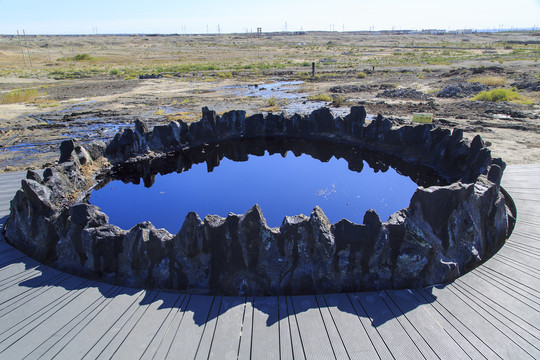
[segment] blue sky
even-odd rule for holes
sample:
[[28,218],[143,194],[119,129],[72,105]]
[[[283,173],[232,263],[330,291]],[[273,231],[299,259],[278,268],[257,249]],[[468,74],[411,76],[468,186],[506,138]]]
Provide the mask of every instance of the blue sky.
[[430,28],[461,29],[465,28],[490,29],[540,26],[540,0],[372,0],[368,1],[360,0],[304,0],[296,1],[274,0],[262,2],[241,0],[232,0],[228,2],[221,0],[183,1],[97,0],[84,2],[59,0],[43,1],[28,0],[24,1],[0,0],[0,34],[12,34],[25,28],[27,34],[90,34],[96,29],[100,33],[202,33],[218,31],[218,25],[222,33],[254,31],[259,27],[266,31],[328,30],[332,28],[337,31],[367,30],[372,27],[376,30],[389,29],[421,29]]

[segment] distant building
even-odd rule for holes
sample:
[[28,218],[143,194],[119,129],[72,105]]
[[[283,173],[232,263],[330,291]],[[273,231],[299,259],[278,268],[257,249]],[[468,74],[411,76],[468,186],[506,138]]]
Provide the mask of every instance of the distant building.
[[446,30],[434,29],[424,29],[420,32],[424,34],[437,35],[444,35],[446,34]]

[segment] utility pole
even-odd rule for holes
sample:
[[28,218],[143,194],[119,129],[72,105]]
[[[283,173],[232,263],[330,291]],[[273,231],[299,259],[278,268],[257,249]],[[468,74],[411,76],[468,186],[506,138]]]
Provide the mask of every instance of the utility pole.
[[23,33],[24,37],[27,50],[28,57],[29,59],[30,67],[32,67],[32,64],[30,55],[29,51],[28,44],[26,37],[25,31],[23,28]]
[[218,23],[218,36],[220,36],[220,26]]
[[26,63],[24,52],[21,40],[20,39],[19,31],[17,29],[17,35],[20,46],[21,51],[23,58],[24,65],[25,67],[27,66]]

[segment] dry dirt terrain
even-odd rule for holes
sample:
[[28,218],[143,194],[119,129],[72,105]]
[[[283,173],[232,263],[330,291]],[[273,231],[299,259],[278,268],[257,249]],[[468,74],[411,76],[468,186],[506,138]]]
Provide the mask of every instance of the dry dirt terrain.
[[[242,34],[225,35],[113,36],[29,36],[20,40],[13,36],[0,36],[0,172],[44,167],[57,159],[59,142],[73,137],[84,143],[96,139],[110,139],[118,130],[131,125],[135,119],[144,119],[150,126],[174,120],[197,121],[204,105],[220,113],[234,109],[243,109],[249,114],[263,112],[308,113],[321,106],[329,106],[336,115],[346,114],[351,105],[364,105],[370,115],[382,114],[400,124],[410,123],[413,112],[430,112],[438,126],[463,128],[470,139],[479,132],[495,154],[511,164],[540,162],[540,32],[448,34],[348,33],[323,32],[319,33]],[[473,99],[480,91],[496,90],[519,97],[511,101],[482,101]],[[315,76],[311,71],[315,62]]]

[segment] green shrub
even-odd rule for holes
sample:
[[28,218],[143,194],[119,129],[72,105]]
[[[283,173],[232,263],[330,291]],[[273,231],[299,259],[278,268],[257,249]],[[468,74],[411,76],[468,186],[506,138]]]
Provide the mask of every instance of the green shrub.
[[221,72],[223,73],[219,73],[218,77],[221,79],[228,79],[233,77],[233,74],[230,72]]
[[358,78],[362,78],[362,79],[367,77],[367,74],[364,72],[360,72],[355,76]]
[[86,54],[78,54],[70,57],[66,57],[58,58],[57,61],[87,61],[94,60],[90,55]]
[[89,55],[85,53],[83,54],[78,54],[74,56],[74,60],[77,61],[85,61],[92,60],[92,57]]
[[488,91],[482,91],[472,99],[474,100],[481,101],[500,102],[498,101],[515,102],[529,104],[533,102],[523,97],[514,90],[506,89],[498,88],[500,89],[495,89]]
[[277,102],[274,96],[270,97],[272,98],[267,99],[267,106],[270,107],[275,107],[277,104]]

